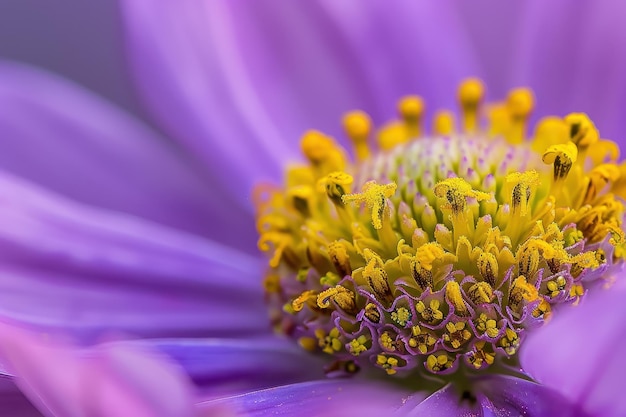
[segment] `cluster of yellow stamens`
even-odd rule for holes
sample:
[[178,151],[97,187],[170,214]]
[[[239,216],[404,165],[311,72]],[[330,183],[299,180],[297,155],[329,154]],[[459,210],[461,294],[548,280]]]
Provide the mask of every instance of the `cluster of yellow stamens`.
[[[526,330],[545,322],[556,304],[577,303],[591,286],[609,279],[614,269],[621,265],[625,256],[622,226],[626,188],[626,165],[616,165],[619,151],[615,143],[601,139],[594,125],[585,114],[571,114],[563,119],[552,117],[540,121],[531,140],[527,140],[527,121],[533,107],[533,97],[528,89],[513,90],[503,104],[483,105],[484,87],[477,79],[464,82],[459,89],[462,131],[458,133],[451,111],[436,113],[433,137],[423,137],[424,102],[418,97],[406,97],[399,102],[399,119],[375,132],[367,114],[356,110],[344,118],[345,133],[353,141],[356,163],[350,163],[346,153],[332,138],[315,131],[307,132],[300,143],[308,163],[288,170],[284,187],[260,187],[256,200],[260,249],[270,254],[265,286],[276,327],[298,340],[304,348],[330,355],[335,361],[328,369],[350,372],[365,366],[378,367],[390,375],[414,373],[448,375],[458,370],[475,371],[507,363],[517,350]],[[374,151],[369,142],[377,137],[380,151]],[[482,125],[485,114],[490,123]]]

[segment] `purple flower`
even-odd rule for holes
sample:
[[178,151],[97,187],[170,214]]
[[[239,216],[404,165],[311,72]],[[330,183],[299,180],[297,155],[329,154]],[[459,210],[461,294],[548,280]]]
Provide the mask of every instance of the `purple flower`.
[[[44,415],[190,415],[190,397],[195,395],[197,414],[238,412],[250,415],[390,415],[622,415],[626,406],[618,390],[623,380],[623,358],[615,349],[626,328],[621,320],[623,284],[607,292],[597,291],[573,311],[559,310],[553,323],[533,332],[521,351],[521,368],[543,385],[518,377],[490,374],[474,379],[467,399],[451,385],[432,393],[393,383],[384,373],[344,379],[325,378],[324,361],[271,332],[261,285],[266,265],[254,249],[253,207],[249,196],[254,184],[270,180],[277,183],[286,164],[297,160],[297,140],[305,129],[316,128],[340,138],[338,119],[348,110],[364,108],[377,124],[389,120],[398,97],[418,92],[432,108],[451,108],[457,83],[468,75],[484,75],[498,98],[512,83],[532,86],[538,95],[537,115],[586,110],[604,134],[618,140],[625,126],[618,111],[623,100],[623,12],[608,4],[587,3],[574,9],[560,2],[519,7],[523,19],[501,33],[489,33],[499,22],[483,23],[492,7],[477,9],[459,4],[458,8],[414,2],[402,5],[317,2],[308,5],[185,1],[170,4],[131,0],[122,3],[133,73],[146,107],[168,139],[66,81],[14,64],[0,65],[0,130],[3,140],[0,181],[0,314],[13,323],[0,325],[0,359],[22,390]],[[12,378],[2,380],[6,401],[14,401],[14,414],[38,415],[14,388]],[[42,333],[71,335],[71,342],[48,341],[18,326]],[[509,42],[482,50],[475,39],[493,42],[508,37]],[[141,340],[107,342],[131,334]],[[442,297],[454,300],[452,284]],[[483,12],[480,21],[462,14]],[[532,298],[528,313],[541,304]]]

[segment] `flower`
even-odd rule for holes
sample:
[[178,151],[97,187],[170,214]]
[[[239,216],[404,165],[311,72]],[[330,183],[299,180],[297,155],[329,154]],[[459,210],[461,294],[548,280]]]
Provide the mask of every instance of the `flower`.
[[[420,4],[405,10],[379,6],[312,4],[306,14],[283,3],[279,9],[240,8],[229,4],[181,2],[173,6],[131,1],[123,3],[139,84],[166,132],[181,140],[175,146],[85,94],[30,70],[4,66],[3,73],[14,82],[3,83],[3,96],[13,113],[5,121],[9,160],[2,163],[12,171],[84,203],[105,207],[105,212],[76,204],[7,174],[2,174],[3,206],[3,275],[6,288],[0,306],[4,315],[51,333],[56,327],[73,333],[84,343],[93,343],[103,331],[117,329],[148,338],[143,341],[179,360],[198,384],[210,381],[207,397],[221,397],[199,404],[200,410],[222,404],[254,414],[268,413],[278,406],[286,413],[318,413],[346,415],[346,407],[360,414],[397,410],[400,415],[475,412],[471,400],[459,403],[457,392],[447,387],[428,397],[375,380],[325,380],[316,359],[301,354],[287,342],[267,334],[261,288],[256,288],[262,266],[258,259],[184,233],[180,229],[207,235],[245,250],[253,240],[250,229],[241,224],[251,220],[248,190],[259,179],[276,176],[293,149],[287,142],[308,126],[322,129],[344,111],[367,104],[374,120],[384,119],[392,100],[412,90],[422,91],[432,104],[440,106],[462,76],[477,72],[467,64],[471,51],[460,32],[460,20],[444,8]],[[551,388],[523,380],[490,376],[476,382],[476,403],[487,410],[517,407],[546,414],[576,412],[579,405],[594,413],[607,404],[606,397],[619,404],[620,396],[592,395],[582,400],[557,393],[553,374],[542,375]],[[270,30],[288,53],[291,42],[306,49],[314,61],[302,65],[282,55],[272,60],[257,47],[265,41],[261,29]],[[29,151],[32,135],[47,121],[46,132],[57,132],[37,152]],[[559,339],[544,346],[538,334],[539,352],[526,358],[546,357],[562,348]],[[74,390],[66,397],[52,390],[26,391],[45,400],[72,401]],[[365,17],[338,31],[333,19],[362,12]],[[338,35],[343,42],[329,52],[315,33]],[[589,352],[593,358],[613,340],[599,336]],[[41,374],[21,372],[4,352],[3,357],[28,384]],[[618,378],[607,373],[599,386],[609,395]],[[622,323],[606,320],[601,327],[616,330],[612,335],[621,335]],[[443,34],[440,44],[416,42],[434,33]],[[589,302],[591,313],[582,305],[579,310],[595,320],[598,304]],[[380,59],[398,55],[398,49],[417,52],[402,54],[402,62]],[[524,65],[552,56],[534,52]],[[78,159],[70,156],[85,145],[92,151]],[[41,116],[20,124],[19,119],[36,111]],[[358,23],[370,20],[377,30],[367,31]],[[245,54],[232,45],[239,38],[246,44]],[[407,313],[398,309],[395,321],[407,322]],[[610,118],[610,110],[592,106],[602,117]],[[590,370],[581,386],[599,376]],[[281,32],[279,25],[287,23],[298,29]],[[87,137],[93,141],[76,146],[75,139]],[[604,77],[609,93],[616,79]],[[137,218],[141,216],[168,225],[164,227]],[[579,68],[591,63],[583,52]],[[385,51],[387,35],[395,47]],[[387,72],[384,65],[392,62],[396,70]],[[414,32],[394,31],[403,27],[415,28]],[[582,338],[566,340],[568,348]],[[196,45],[209,45],[206,55]],[[185,164],[173,156],[186,154]],[[249,59],[254,71],[244,72]],[[18,337],[26,345],[37,342]],[[17,164],[16,154],[27,160]],[[279,384],[283,387],[256,391]],[[560,112],[574,110],[556,106]],[[236,107],[237,115],[225,110]],[[560,325],[569,330],[572,322]],[[189,339],[210,336],[211,340]]]

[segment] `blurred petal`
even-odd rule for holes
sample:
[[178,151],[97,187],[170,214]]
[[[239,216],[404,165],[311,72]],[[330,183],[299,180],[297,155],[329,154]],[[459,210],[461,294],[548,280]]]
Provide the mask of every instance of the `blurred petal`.
[[266,337],[264,338],[250,338],[246,340],[224,339],[159,339],[119,342],[125,344],[147,346],[165,353],[181,365],[189,376],[212,397],[245,392],[289,383],[324,378],[323,367],[326,362],[322,358],[309,354],[290,340],[277,337]]
[[522,42],[515,67],[518,69],[517,81],[534,88],[538,95],[536,115],[552,114],[563,115],[573,111],[584,111],[590,115],[604,136],[616,140],[622,140],[626,122],[623,116],[623,109],[626,102],[626,79],[623,75],[626,70],[626,27],[623,23],[626,18],[626,3],[607,0],[584,0],[576,3],[575,8],[570,1],[558,0],[549,2],[534,0],[529,3],[520,38]]
[[470,2],[463,0],[453,0],[454,7],[458,9],[459,17],[466,30],[469,41],[480,65],[487,86],[488,98],[495,100],[502,100],[511,88],[516,86],[511,78],[519,51],[515,46],[519,44],[521,21],[520,16],[525,12],[526,2],[505,2],[490,0],[474,0]]
[[[308,128],[320,129],[332,134],[338,134],[342,113],[355,107],[370,111],[377,122],[394,114],[395,102],[400,96],[416,92],[424,95],[434,108],[454,102],[456,84],[462,76],[475,73],[469,49],[453,11],[442,3],[405,1],[396,8],[387,3],[351,1],[329,1],[298,3],[275,1],[220,1],[202,2],[187,0],[174,3],[142,0],[125,0],[123,6],[129,40],[129,53],[138,86],[147,105],[168,132],[201,158],[211,173],[229,178],[237,192],[248,190],[259,179],[278,178],[279,168],[295,156],[300,135]],[[243,205],[249,205],[246,192],[240,192],[239,197]]]
[[554,416],[571,417],[581,417],[585,415],[579,408],[560,394],[551,389],[532,382],[512,377],[494,375],[478,379],[472,383],[473,393],[468,392],[465,399],[461,399],[462,395],[454,386],[449,385],[441,389],[422,401],[411,399],[403,403],[402,407],[395,412],[394,417],[431,417],[464,416],[502,417],[515,416],[544,417]]
[[190,383],[182,371],[164,357],[148,350],[119,345],[108,345],[87,350],[79,350],[57,342],[44,342],[41,338],[0,322],[0,357],[7,368],[17,377],[16,382],[30,399],[44,413],[49,416],[78,417],[92,416],[111,417],[183,417],[193,415],[193,402]]
[[0,167],[84,203],[133,214],[199,234],[203,234],[238,247],[251,246],[254,238],[251,218],[236,210],[226,197],[216,194],[215,187],[205,178],[200,177],[189,160],[174,146],[130,117],[98,97],[63,79],[24,65],[0,61],[0,133],[2,148],[0,155]]
[[523,368],[540,382],[560,392],[574,402],[579,404],[592,414],[604,416],[626,416],[626,398],[623,394],[623,387],[626,383],[626,357],[623,353],[621,347],[626,337],[626,304],[623,300],[626,296],[626,286],[619,285],[610,290],[593,294],[579,307],[559,311],[551,322],[543,328],[533,333],[525,343],[521,355]]
[[247,336],[268,331],[260,274],[261,262],[213,242],[117,213],[95,210],[38,189],[7,174],[0,173],[0,315],[51,329],[57,327],[76,332],[86,340],[106,331],[123,331],[145,336]]
[[42,415],[29,401],[17,387],[12,377],[4,376],[0,376],[0,410],[5,411],[10,410],[10,417],[42,417]]
[[[249,417],[258,417],[282,415],[287,416],[314,416],[335,417],[354,416],[365,417],[384,416],[388,415],[396,409],[408,398],[412,398],[410,394],[394,385],[377,383],[373,381],[363,381],[351,379],[328,379],[295,384],[287,385],[201,403],[199,409],[208,410],[216,406],[225,406]],[[424,396],[415,394],[416,398],[420,399]],[[205,417],[211,414],[202,413]]]

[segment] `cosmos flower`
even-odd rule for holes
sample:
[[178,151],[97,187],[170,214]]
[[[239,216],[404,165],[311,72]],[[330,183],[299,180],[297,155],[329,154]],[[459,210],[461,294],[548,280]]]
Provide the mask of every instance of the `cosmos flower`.
[[[179,2],[175,5],[130,1],[123,3],[137,84],[160,127],[179,142],[171,143],[97,99],[51,76],[7,63],[1,67],[2,133],[7,149],[2,154],[2,284],[1,315],[41,333],[69,335],[84,348],[52,343],[10,325],[1,326],[0,358],[32,402],[49,415],[122,415],[134,409],[147,415],[189,415],[189,383],[176,366],[153,351],[172,357],[197,385],[197,413],[236,412],[252,415],[291,414],[329,415],[452,415],[457,414],[620,415],[624,406],[619,391],[624,359],[613,351],[625,331],[620,316],[623,285],[590,293],[572,313],[555,304],[577,301],[578,296],[614,275],[620,264],[619,215],[601,216],[598,229],[547,222],[536,229],[521,220],[542,210],[550,200],[577,212],[619,185],[615,169],[575,165],[596,155],[594,149],[581,149],[595,130],[586,118],[567,119],[570,129],[563,144],[558,134],[548,152],[487,140],[475,125],[480,94],[465,108],[464,137],[402,143],[424,131],[415,98],[403,102],[401,122],[384,130],[382,147],[401,146],[361,164],[348,166],[340,147],[324,134],[305,135],[303,150],[313,168],[289,171],[295,186],[322,184],[323,210],[346,210],[367,234],[362,250],[319,243],[305,266],[300,245],[311,240],[296,217],[313,208],[308,200],[317,187],[273,190],[257,203],[257,215],[272,217],[277,222],[260,221],[261,247],[269,252],[270,268],[251,248],[256,240],[249,194],[254,184],[280,179],[287,163],[296,161],[297,140],[308,127],[331,133],[347,145],[346,135],[333,126],[346,111],[363,108],[378,126],[389,118],[398,97],[422,93],[428,106],[451,108],[456,86],[465,76],[479,74],[459,16],[444,6],[412,5],[397,9],[379,5],[313,3],[303,9],[290,5]],[[523,71],[547,59],[562,72],[530,70],[518,79],[537,87],[539,115],[584,110],[613,138],[624,127],[610,121],[620,93],[618,55],[596,28],[618,20],[619,14],[612,8],[586,15],[586,25],[548,26],[553,33],[526,33],[516,70]],[[475,165],[485,151],[488,166],[504,160],[504,172],[473,179],[481,165],[464,166],[463,182],[445,178],[431,165],[432,182],[421,172],[419,207],[433,209],[434,230],[424,230],[429,242],[408,250],[397,237],[406,232],[398,222],[392,244],[382,239],[393,213],[402,213],[401,197],[412,190],[398,173],[418,169],[406,162],[412,157],[430,165],[434,156],[465,155]],[[484,210],[497,197],[492,219],[510,239],[529,251],[514,251],[514,266],[502,246],[463,259],[474,275],[457,279],[450,268],[463,255],[445,242],[457,242],[473,228],[468,212]],[[275,324],[310,350],[322,351],[316,356],[271,331],[261,284],[264,277]],[[310,212],[304,218],[320,222],[320,240],[347,225]],[[521,372],[515,368],[517,342],[553,312],[555,322],[537,330],[521,345]],[[557,38],[571,40],[570,27],[589,44],[572,54]],[[553,23],[553,5],[528,12],[535,22]],[[111,331],[144,339],[92,345]],[[492,123],[491,127],[516,143],[520,131]],[[401,376],[415,372],[434,386],[418,387]],[[133,389],[81,390],[81,382],[92,378],[104,387]],[[438,322],[415,328],[413,320],[427,311]],[[450,119],[441,116],[434,130],[449,137]],[[572,96],[549,95],[550,85],[561,83]],[[7,398],[28,408],[6,379]],[[356,139],[365,119],[362,114],[347,132]],[[459,368],[486,372],[455,380]],[[615,68],[595,83],[594,68]],[[527,126],[527,109],[519,114],[517,128]],[[487,76],[497,92],[507,81]],[[405,267],[412,282],[402,283],[396,278]],[[350,378],[326,378],[355,371],[357,364],[362,371]],[[394,274],[387,264],[404,254]],[[480,315],[485,314],[483,339],[478,338]],[[373,349],[364,361],[346,360]],[[370,324],[355,330],[341,321]],[[279,237],[281,222],[294,232]],[[580,64],[571,69],[571,56],[581,56]],[[462,389],[449,380],[471,382]],[[556,59],[552,46],[569,59]],[[612,53],[595,54],[600,44]],[[550,139],[539,133],[538,146]]]

